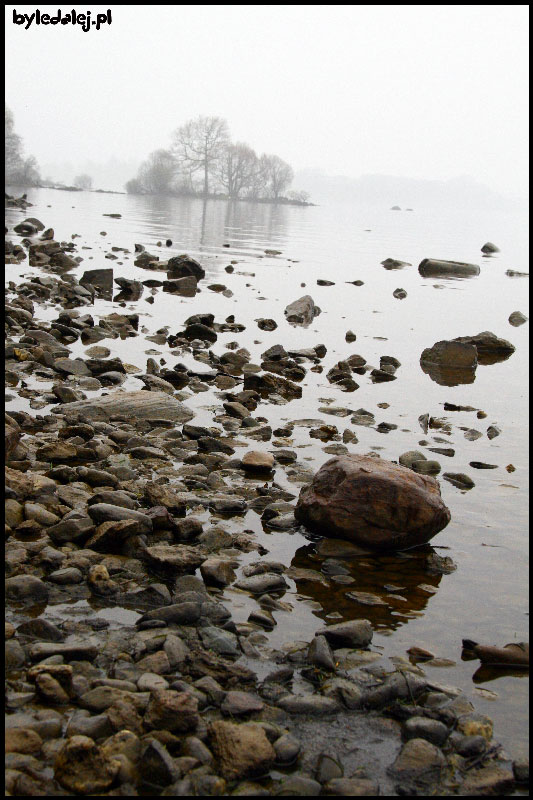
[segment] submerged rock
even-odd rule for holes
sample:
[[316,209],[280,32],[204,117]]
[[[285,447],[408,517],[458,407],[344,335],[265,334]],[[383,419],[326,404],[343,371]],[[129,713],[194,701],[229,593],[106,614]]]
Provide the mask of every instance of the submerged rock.
[[310,485],[302,488],[295,511],[296,519],[314,532],[329,537],[343,538],[373,550],[401,550],[426,543],[449,523],[450,513],[441,498],[439,485],[434,478],[416,474],[411,470],[384,460],[351,454],[333,458],[326,462],[314,477]]

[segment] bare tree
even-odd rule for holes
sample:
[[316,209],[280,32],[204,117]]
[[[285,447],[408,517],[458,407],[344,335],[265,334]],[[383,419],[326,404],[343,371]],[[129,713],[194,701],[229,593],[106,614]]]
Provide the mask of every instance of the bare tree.
[[21,137],[14,132],[14,120],[12,112],[5,105],[5,162],[6,182],[9,182],[10,177],[15,171],[19,169],[22,161],[22,142]]
[[173,136],[174,141],[172,151],[181,167],[190,174],[201,172],[203,176],[203,193],[205,197],[209,194],[209,177],[214,173],[217,164],[225,147],[229,142],[229,133],[226,121],[218,117],[200,117],[189,121],[177,129]]
[[138,178],[134,178],[130,180],[124,185],[128,194],[144,194],[145,192],[140,180]]
[[144,191],[151,194],[169,194],[173,188],[176,171],[176,160],[168,150],[160,149],[150,154],[147,160],[141,165],[138,175],[138,179]]
[[5,179],[6,183],[32,186],[40,183],[40,176],[36,160],[33,156],[23,159],[23,147],[21,137],[14,132],[14,120],[12,112],[5,105]]
[[244,143],[228,144],[220,156],[218,164],[217,177],[230,198],[238,198],[241,192],[252,189],[257,169],[258,158],[254,150]]
[[35,186],[39,184],[41,180],[38,166],[36,158],[34,156],[30,156],[22,162],[19,174],[19,183],[24,186]]
[[269,182],[268,171],[268,157],[263,154],[256,162],[254,171],[250,182],[250,186],[246,193],[246,196],[252,199],[258,199],[266,197],[268,193],[268,186]]
[[92,177],[87,174],[82,174],[74,177],[74,186],[75,186],[83,190],[88,190],[92,189],[93,184]]
[[285,189],[290,185],[294,177],[294,173],[289,164],[284,161],[279,157],[275,155],[266,155],[262,157],[263,168],[267,177],[267,182],[269,195],[276,201]]

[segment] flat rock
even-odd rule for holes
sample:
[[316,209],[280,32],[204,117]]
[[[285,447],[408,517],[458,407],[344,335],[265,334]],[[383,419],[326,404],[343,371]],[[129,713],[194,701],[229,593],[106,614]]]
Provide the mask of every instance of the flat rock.
[[418,738],[412,738],[403,747],[390,769],[392,773],[403,778],[413,778],[418,779],[432,775],[439,774],[447,762],[439,748],[424,739]]
[[100,645],[93,639],[89,638],[83,641],[65,643],[55,642],[40,642],[33,645],[29,648],[29,656],[32,661],[42,661],[43,659],[58,655],[63,657],[65,661],[75,660],[78,661],[92,661],[96,658],[100,651]]
[[116,415],[134,419],[162,419],[174,421],[178,423],[186,423],[194,417],[193,412],[171,395],[159,391],[149,392],[142,390],[130,392],[115,392],[109,395],[62,405],[61,412],[70,415],[88,417],[95,419],[108,420],[110,416]]
[[329,643],[334,648],[350,647],[353,648],[363,648],[369,645],[373,636],[373,631],[371,623],[367,620],[363,619],[357,619],[330,625],[316,632],[316,636],[324,636]]
[[244,470],[251,473],[260,472],[268,472],[273,469],[275,462],[274,456],[269,453],[258,451],[248,451],[241,460],[241,464]]
[[139,533],[151,533],[153,528],[152,521],[147,515],[135,510],[107,503],[97,503],[88,507],[88,514],[95,523],[99,524],[107,522],[116,522],[126,520],[131,520],[137,523],[139,527]]
[[239,579],[235,584],[236,587],[254,594],[261,594],[273,591],[284,591],[289,587],[282,575],[271,573],[263,573]]
[[339,701],[333,698],[312,694],[306,695],[287,695],[281,698],[277,703],[278,706],[289,713],[314,716],[319,715],[334,714],[340,711],[341,705]]
[[143,557],[152,569],[158,572],[174,575],[184,573],[193,573],[203,562],[207,558],[207,553],[201,548],[181,544],[173,545],[167,545],[163,544],[147,547],[143,552]]
[[222,713],[231,716],[241,716],[262,711],[264,707],[264,703],[256,696],[248,692],[236,691],[228,691],[221,705],[221,709]]

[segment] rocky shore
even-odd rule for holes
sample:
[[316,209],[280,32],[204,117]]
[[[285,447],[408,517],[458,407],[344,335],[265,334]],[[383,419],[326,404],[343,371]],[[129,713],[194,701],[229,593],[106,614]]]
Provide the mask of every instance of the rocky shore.
[[[138,280],[119,276],[114,268],[86,270],[78,279],[69,273],[79,266],[82,241],[59,242],[40,220],[30,217],[6,231],[6,265],[27,264],[40,270],[19,284],[9,280],[6,291],[6,387],[24,400],[31,411],[11,411],[5,416],[6,556],[6,795],[210,796],[215,795],[510,795],[528,783],[528,762],[512,760],[493,739],[493,725],[459,689],[433,681],[424,666],[434,655],[424,651],[398,654],[392,665],[373,644],[373,626],[363,613],[375,596],[362,597],[355,618],[324,625],[309,642],[298,639],[275,649],[268,635],[278,624],[293,625],[285,596],[291,579],[349,582],[345,559],[356,552],[391,551],[427,542],[450,521],[436,478],[441,465],[415,450],[402,454],[399,466],[370,453],[360,458],[348,452],[356,433],[308,418],[272,428],[265,415],[270,407],[301,398],[306,370],[322,371],[326,346],[291,351],[278,343],[266,349],[258,365],[238,340],[218,351],[219,334],[245,330],[233,316],[218,320],[212,313],[191,313],[182,324],[149,332],[145,338],[163,348],[163,358],[148,357],[145,370],[112,354],[113,340],[140,337],[140,316],[124,305],[148,300],[160,289],[192,300],[206,277],[202,265],[185,254],[162,261],[135,244],[135,264],[159,277]],[[487,332],[437,345],[422,354],[423,367],[445,381],[512,353],[513,345]],[[242,520],[252,509],[266,530],[291,533],[306,525],[310,536],[334,534],[319,573],[275,561]],[[363,378],[379,383],[394,380],[400,362],[384,355],[378,369],[355,354],[329,369],[327,380],[347,393]],[[329,448],[330,460],[316,476],[291,447],[291,433],[298,422]],[[286,318],[296,325],[307,325],[321,312],[309,294],[286,306]],[[362,426],[377,424],[371,411],[329,407],[329,413]],[[230,585],[250,610],[247,622],[235,622],[223,594]],[[200,424],[187,401],[204,392],[212,400],[210,424]],[[452,559],[430,554],[425,565],[428,575],[454,570]],[[364,505],[364,529],[346,526],[345,504]],[[118,311],[98,316],[94,304],[101,298],[113,298]],[[467,491],[470,477],[449,472],[444,477]],[[447,423],[427,415],[420,427],[442,430]],[[257,329],[275,331],[276,321],[261,318]],[[9,198],[5,203],[26,213],[26,202]],[[228,292],[224,284],[210,284],[211,292]],[[117,259],[125,249],[113,246],[109,253]]]

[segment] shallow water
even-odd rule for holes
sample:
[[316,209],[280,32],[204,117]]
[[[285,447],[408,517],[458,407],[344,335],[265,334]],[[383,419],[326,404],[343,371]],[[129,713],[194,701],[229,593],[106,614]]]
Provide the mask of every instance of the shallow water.
[[[308,641],[323,623],[364,616],[375,626],[373,649],[395,656],[416,645],[455,662],[455,666],[426,668],[428,676],[440,683],[463,687],[479,710],[495,719],[495,736],[515,758],[527,748],[527,675],[490,676],[490,682],[475,684],[473,677],[480,662],[460,660],[462,637],[499,645],[528,639],[527,566],[528,323],[514,329],[507,319],[517,309],[528,316],[528,278],[508,278],[506,270],[529,271],[525,214],[478,212],[474,209],[394,211],[382,208],[344,206],[301,207],[37,190],[27,192],[34,208],[6,211],[7,227],[31,215],[54,227],[56,240],[69,240],[74,232],[83,262],[75,274],[98,267],[113,267],[115,276],[165,279],[165,275],[133,266],[133,243],[139,242],[162,260],[185,251],[200,260],[207,274],[195,299],[157,292],[153,306],[144,302],[150,291],[126,307],[139,313],[148,335],[167,325],[171,333],[180,332],[184,319],[197,312],[213,312],[217,322],[232,314],[247,328],[243,333],[221,333],[212,350],[219,356],[234,339],[249,350],[256,364],[265,349],[280,342],[287,349],[327,345],[323,374],[306,372],[302,398],[284,405],[260,404],[254,416],[265,416],[273,429],[286,421],[313,418],[355,432],[360,443],[346,445],[351,453],[374,451],[394,461],[406,450],[419,449],[440,462],[443,472],[467,472],[477,485],[464,492],[441,479],[441,493],[452,514],[451,522],[431,543],[437,553],[452,557],[458,568],[453,574],[429,576],[422,562],[429,550],[346,560],[353,584],[292,580],[284,600],[291,601],[293,612],[274,612],[278,625],[268,636],[273,646],[300,639]],[[421,371],[419,359],[423,349],[444,338],[476,334],[487,329],[512,342],[517,349],[507,361],[478,367],[474,383],[449,387],[439,385]],[[233,524],[252,531],[269,551],[268,558],[296,567],[321,570],[316,537],[263,530],[259,516],[253,510]],[[396,381],[372,385],[368,374],[353,376],[361,388],[349,394],[328,383],[325,373],[338,361],[355,352],[377,367],[381,355],[393,355],[401,362]],[[188,359],[169,355],[169,349],[140,337],[103,340],[113,355],[144,369],[147,350],[158,350],[169,365]],[[426,256],[480,264],[481,276],[463,280],[421,278],[416,267]],[[297,449],[299,461],[315,471],[330,457],[306,427],[295,426],[290,447]],[[366,409],[398,428],[386,434],[319,411],[327,405]],[[309,292],[322,312],[307,329],[288,325],[282,312],[287,304]],[[196,424],[213,424],[213,410],[221,401],[209,391],[192,395],[185,403],[196,412]],[[230,587],[221,598],[231,609],[236,622],[245,621],[256,602]],[[384,606],[361,605],[346,595],[353,591],[369,592],[386,599],[388,583],[400,587]],[[417,418],[425,412],[451,423],[451,434],[436,430],[423,433]],[[444,412],[444,401],[485,410],[487,418],[478,420],[475,412]],[[38,271],[23,265],[6,267],[6,279],[15,281]],[[97,318],[120,308],[114,302],[99,301],[87,310]],[[400,270],[385,270],[379,263],[390,256],[412,264]],[[103,258],[113,245],[128,248],[132,254],[114,261]],[[260,331],[255,321],[262,316],[275,319],[279,327],[273,332]],[[278,468],[274,479],[297,495],[300,488]],[[496,243],[502,252],[485,259],[479,250],[487,239]],[[454,457],[431,453],[418,442],[455,449]],[[38,307],[39,319],[56,319],[58,307]],[[233,294],[229,298],[206,288],[211,283],[224,283]],[[460,426],[480,430],[484,437],[468,442]],[[29,410],[28,401],[15,396],[6,408]],[[490,424],[498,424],[502,435],[490,441],[485,434]],[[471,460],[498,465],[493,471],[471,468]],[[400,286],[407,291],[407,298],[397,301],[391,293]],[[141,383],[130,375],[123,388],[140,389]],[[273,450],[272,442],[252,442],[253,449]],[[317,287],[317,278],[335,281],[335,286]],[[354,343],[344,341],[348,328],[358,336]],[[79,342],[72,346],[74,355],[83,355],[85,349]],[[174,240],[171,248],[156,246],[157,241]],[[253,553],[241,557],[242,565],[258,557]],[[266,256],[266,249],[282,250],[281,256]],[[105,218],[104,213],[121,213],[122,219]],[[223,271],[234,260],[234,274]],[[360,287],[345,282],[362,279]],[[45,391],[50,383],[34,384]]]

